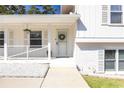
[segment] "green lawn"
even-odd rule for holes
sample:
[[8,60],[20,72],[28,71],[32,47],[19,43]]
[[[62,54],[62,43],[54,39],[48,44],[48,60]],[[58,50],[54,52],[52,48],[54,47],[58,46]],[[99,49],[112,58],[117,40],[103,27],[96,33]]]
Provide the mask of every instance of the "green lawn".
[[83,77],[91,88],[124,88],[124,80],[120,79],[114,79],[106,78],[91,76],[83,76]]

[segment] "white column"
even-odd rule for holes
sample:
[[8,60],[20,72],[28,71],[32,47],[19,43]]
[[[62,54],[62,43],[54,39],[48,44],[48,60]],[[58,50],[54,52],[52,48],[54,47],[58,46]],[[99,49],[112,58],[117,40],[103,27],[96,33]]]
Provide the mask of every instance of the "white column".
[[6,62],[7,58],[7,54],[8,56],[7,51],[7,31],[4,31],[4,59]]
[[116,62],[115,63],[116,73],[118,73],[118,68],[119,64],[118,66],[119,60],[119,50],[117,48],[116,53]]
[[51,26],[49,25],[47,26],[48,30],[48,60],[51,60],[51,28],[50,30]]
[[75,13],[78,14],[79,12],[79,5],[75,5]]
[[[77,35],[76,37],[77,31],[77,22],[75,22],[74,25],[75,29],[74,27],[74,37],[73,35],[74,41],[74,46],[73,55],[74,61],[75,63],[77,59],[78,49],[77,43],[75,42]],[[72,26],[73,26],[73,25],[72,24]]]

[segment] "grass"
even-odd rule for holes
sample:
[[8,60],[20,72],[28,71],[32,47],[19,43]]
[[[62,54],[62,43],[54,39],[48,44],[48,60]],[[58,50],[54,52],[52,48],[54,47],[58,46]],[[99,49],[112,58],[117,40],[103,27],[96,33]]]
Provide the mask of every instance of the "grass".
[[117,79],[105,78],[101,77],[89,76],[83,76],[83,77],[91,88],[124,88],[124,80],[122,79]]

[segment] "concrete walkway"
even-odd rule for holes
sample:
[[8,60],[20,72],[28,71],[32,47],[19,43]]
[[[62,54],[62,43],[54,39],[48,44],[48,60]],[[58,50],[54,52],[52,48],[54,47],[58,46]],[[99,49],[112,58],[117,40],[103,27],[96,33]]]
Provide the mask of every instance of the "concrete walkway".
[[40,88],[43,81],[43,78],[0,78],[0,88]]
[[58,67],[58,68],[56,67],[54,68],[50,68],[45,79],[44,80],[42,87],[45,88],[87,88],[89,87],[85,81],[81,76],[77,70],[76,68],[70,67]]
[[76,69],[77,68],[71,67],[55,67],[50,68],[45,78],[38,77],[40,78],[32,77],[22,77],[24,78],[18,77],[0,77],[0,88],[88,88],[88,85],[87,84]]

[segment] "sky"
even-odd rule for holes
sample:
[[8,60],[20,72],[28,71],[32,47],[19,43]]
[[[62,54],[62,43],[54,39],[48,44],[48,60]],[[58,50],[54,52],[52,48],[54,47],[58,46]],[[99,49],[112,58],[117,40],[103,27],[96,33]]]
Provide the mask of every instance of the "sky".
[[[53,8],[56,9],[55,13],[58,14],[60,14],[60,5],[52,5]],[[26,11],[30,9],[31,5],[25,5],[26,9]],[[39,8],[42,12],[42,7],[38,7]]]

